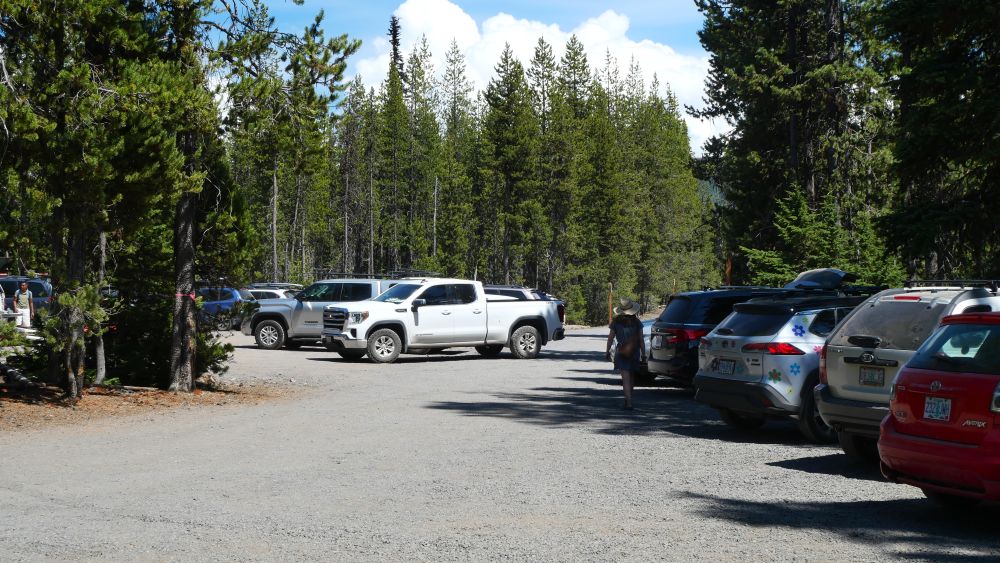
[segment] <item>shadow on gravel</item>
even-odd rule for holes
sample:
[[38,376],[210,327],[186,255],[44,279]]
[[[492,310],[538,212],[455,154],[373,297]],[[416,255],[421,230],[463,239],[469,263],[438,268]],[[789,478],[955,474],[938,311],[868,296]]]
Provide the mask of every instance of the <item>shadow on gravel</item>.
[[769,463],[768,465],[820,475],[828,475],[860,480],[887,482],[880,473],[877,461],[873,461],[869,464],[852,460],[842,453],[836,453],[827,455],[784,460]]
[[[664,387],[660,388],[640,387],[634,391],[635,411],[622,410],[623,396],[617,381],[606,388],[580,387],[538,387],[525,392],[491,394],[489,400],[465,402],[451,401],[429,403],[428,408],[450,411],[466,416],[503,418],[546,427],[558,428],[584,426],[602,434],[632,434],[651,435],[665,432],[683,436],[737,443],[772,444],[814,448],[799,433],[793,421],[770,421],[762,428],[748,433],[730,428],[720,421],[715,410],[692,400],[693,392],[690,388]],[[610,378],[568,378],[602,382]]]
[[[939,561],[996,561],[1000,556],[1000,544],[997,539],[996,524],[1000,511],[996,504],[959,512],[943,509],[924,499],[906,499],[882,501],[781,502],[770,503],[732,499],[687,492],[686,497],[698,500],[701,504],[694,510],[703,516],[761,528],[768,534],[780,537],[780,529],[811,529],[842,536],[845,540],[878,546],[884,549],[886,557]],[[808,552],[803,552],[802,557],[809,558]]]

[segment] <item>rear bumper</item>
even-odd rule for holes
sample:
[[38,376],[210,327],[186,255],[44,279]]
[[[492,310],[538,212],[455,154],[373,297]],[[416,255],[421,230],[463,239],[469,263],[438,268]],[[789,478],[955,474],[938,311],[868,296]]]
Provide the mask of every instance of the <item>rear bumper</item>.
[[670,359],[656,359],[655,354],[660,350],[653,350],[648,360],[649,371],[654,374],[663,375],[668,377],[686,382],[691,382],[697,371],[697,355],[692,355],[695,359],[686,358],[684,355],[676,356]]
[[896,431],[894,420],[890,415],[882,424],[878,447],[883,475],[890,481],[949,494],[987,500],[1000,500],[1000,444],[989,438],[979,446],[959,444],[901,434]]
[[699,375],[694,376],[693,383],[697,390],[695,396],[696,400],[716,408],[723,408],[742,413],[763,415],[790,416],[798,413],[798,406],[790,404],[771,387],[759,382],[746,382]]
[[827,384],[819,384],[814,389],[814,395],[819,413],[825,422],[839,432],[845,432],[877,439],[879,435],[879,427],[882,421],[889,412],[888,405],[846,399],[834,397]]

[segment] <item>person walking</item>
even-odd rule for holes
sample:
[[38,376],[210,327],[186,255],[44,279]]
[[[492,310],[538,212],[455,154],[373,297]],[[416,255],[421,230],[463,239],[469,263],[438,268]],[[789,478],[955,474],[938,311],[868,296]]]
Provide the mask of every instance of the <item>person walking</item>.
[[23,328],[30,328],[31,324],[31,320],[34,314],[34,306],[32,293],[28,288],[28,282],[22,281],[19,289],[15,291],[13,302],[13,309],[15,313],[20,313],[21,316],[17,325]]
[[619,306],[614,309],[615,316],[610,324],[607,342],[606,359],[612,361],[611,347],[613,342],[617,341],[617,348],[613,359],[614,363],[614,369],[621,374],[624,396],[624,409],[632,410],[633,375],[640,367],[643,344],[642,325],[637,316],[640,307],[630,299],[622,298]]

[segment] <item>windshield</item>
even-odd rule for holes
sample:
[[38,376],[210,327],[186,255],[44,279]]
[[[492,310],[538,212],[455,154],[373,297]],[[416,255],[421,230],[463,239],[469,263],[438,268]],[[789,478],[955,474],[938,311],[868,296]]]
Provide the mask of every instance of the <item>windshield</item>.
[[942,327],[922,346],[908,364],[911,368],[951,372],[965,372],[995,374],[1000,373],[1000,326],[994,325],[953,324]]
[[831,335],[830,344],[837,346],[855,346],[847,340],[852,336],[874,336],[880,338],[879,349],[916,350],[936,327],[944,312],[946,303],[939,301],[929,304],[925,302],[877,299],[864,304]]
[[421,286],[417,285],[402,284],[394,286],[373,299],[375,301],[394,303],[400,303],[414,293]]
[[767,336],[777,334],[785,324],[793,315],[789,312],[774,312],[762,311],[753,313],[745,312],[735,312],[725,319],[716,329],[716,334],[736,336]]

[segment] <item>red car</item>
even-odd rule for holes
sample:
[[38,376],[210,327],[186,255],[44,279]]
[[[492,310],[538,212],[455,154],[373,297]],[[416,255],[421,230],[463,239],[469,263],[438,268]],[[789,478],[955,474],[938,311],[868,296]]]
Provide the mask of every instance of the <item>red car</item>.
[[952,506],[970,506],[982,500],[1000,500],[1000,313],[980,313],[948,316],[899,373],[891,389],[890,412],[883,421],[878,445],[883,475],[891,481],[920,487],[927,497],[941,504]]

